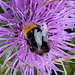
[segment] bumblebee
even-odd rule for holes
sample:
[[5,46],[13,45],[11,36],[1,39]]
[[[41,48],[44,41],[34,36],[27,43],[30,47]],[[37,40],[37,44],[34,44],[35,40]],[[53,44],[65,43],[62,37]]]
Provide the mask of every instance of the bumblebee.
[[34,24],[30,24],[24,27],[23,30],[24,35],[27,37],[26,42],[27,40],[27,44],[28,44],[31,51],[31,52],[35,52],[37,54],[42,55],[48,52],[49,52],[50,48],[49,47],[49,43],[47,31],[47,27],[45,23],[44,24],[44,28],[43,32],[39,26]]

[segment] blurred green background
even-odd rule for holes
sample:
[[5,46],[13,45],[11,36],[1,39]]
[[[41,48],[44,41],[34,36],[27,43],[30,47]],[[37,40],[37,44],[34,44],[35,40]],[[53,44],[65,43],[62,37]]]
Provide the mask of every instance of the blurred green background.
[[[70,60],[73,62],[64,62],[65,67],[67,72],[67,75],[75,75],[75,59]],[[4,74],[6,70],[10,64],[12,60],[7,62],[5,66],[1,69],[1,66],[6,58],[8,54],[11,49],[11,47],[4,55],[1,59],[0,57],[0,75],[4,75]],[[65,30],[70,33],[72,32],[75,32],[75,29],[71,30],[72,29],[67,29],[69,30]],[[70,40],[70,42],[75,44],[75,38],[73,38],[71,42]],[[3,13],[4,12],[1,7],[0,5],[0,13]],[[35,67],[34,69],[35,75],[37,75],[37,71]],[[18,71],[16,75],[22,75],[20,71]],[[62,66],[58,65],[55,66],[57,66],[62,70],[63,70]],[[58,75],[64,75],[66,74],[62,73],[58,72]],[[7,75],[11,75],[10,72],[10,70],[7,74]],[[54,71],[52,71],[52,75],[55,75]],[[5,1],[11,1],[9,0],[2,0]],[[2,25],[4,25],[0,23],[0,27]],[[15,50],[15,48],[13,51],[14,54]],[[1,45],[0,47],[4,45],[5,44]],[[68,53],[70,53],[69,51]],[[75,53],[74,54],[75,56]]]

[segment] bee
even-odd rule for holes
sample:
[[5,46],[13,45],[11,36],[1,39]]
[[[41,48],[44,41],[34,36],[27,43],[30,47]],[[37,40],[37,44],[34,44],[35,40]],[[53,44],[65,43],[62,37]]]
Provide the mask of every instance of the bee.
[[42,55],[49,52],[50,49],[49,44],[50,46],[49,42],[48,37],[47,27],[45,23],[44,22],[44,28],[42,32],[41,28],[37,25],[35,24],[30,24],[26,26],[23,28],[23,32],[25,36],[27,39],[26,38],[27,44],[28,44],[31,51],[32,52],[34,52],[39,55]]

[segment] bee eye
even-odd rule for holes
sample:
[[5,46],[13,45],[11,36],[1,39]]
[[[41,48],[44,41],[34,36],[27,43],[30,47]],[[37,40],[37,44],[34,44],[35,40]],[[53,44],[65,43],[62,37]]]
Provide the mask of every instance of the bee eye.
[[32,33],[33,33],[33,30],[29,31]]

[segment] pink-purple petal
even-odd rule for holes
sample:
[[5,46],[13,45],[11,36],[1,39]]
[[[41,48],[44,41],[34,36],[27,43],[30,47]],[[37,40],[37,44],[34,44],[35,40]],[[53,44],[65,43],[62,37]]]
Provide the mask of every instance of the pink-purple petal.
[[[3,49],[4,51],[0,54],[0,57],[2,57],[8,49],[12,48],[9,53],[7,57],[2,66],[2,67],[7,63],[5,62],[11,61],[9,60],[15,56],[16,56],[14,60],[12,61],[10,66],[9,67],[6,71],[5,73],[6,75],[11,68],[11,73],[13,72],[13,75],[16,75],[18,68],[20,68],[22,75],[26,75],[30,74],[34,75],[34,66],[37,70],[37,75],[41,74],[46,75],[50,75],[52,74],[52,70],[54,70],[55,74],[57,75],[57,71],[64,72],[62,71],[51,62],[57,60],[62,59],[66,59],[64,58],[74,56],[64,52],[67,50],[71,52],[74,52],[75,48],[75,44],[73,44],[66,41],[72,41],[72,38],[75,38],[75,33],[69,33],[64,29],[71,29],[73,32],[73,30],[75,27],[75,8],[74,10],[75,6],[74,1],[60,0],[58,0],[52,3],[44,5],[40,5],[46,0],[15,0],[3,2],[4,1],[0,0],[0,4],[2,8],[4,11],[4,13],[0,14],[0,23],[4,23],[4,25],[1,25],[0,30],[0,41],[6,40],[5,42],[1,42],[0,45],[5,44],[7,45],[5,45],[0,47],[0,53]],[[46,23],[48,27],[48,31],[50,46],[50,51],[47,56],[40,56],[34,53],[29,49],[28,53],[27,50],[29,47],[26,42],[26,38],[23,33],[22,31],[25,26],[29,24],[35,24],[40,26],[43,31],[43,23]],[[12,52],[15,47],[16,52],[13,55]],[[15,64],[17,63],[18,61],[18,63],[15,68]],[[10,27],[10,29],[9,29],[5,27]],[[25,65],[27,64],[27,66],[25,69]],[[48,71],[46,73],[45,69],[46,70]],[[52,1],[50,0],[47,2]],[[4,48],[5,48],[7,49],[4,50]],[[10,8],[9,9],[9,10],[6,9]],[[19,50],[16,49],[20,48],[19,49]],[[14,69],[14,73],[13,70],[13,68]],[[42,73],[40,71],[41,69]],[[10,38],[13,37],[15,38]],[[69,47],[72,46],[74,47]],[[46,69],[45,68],[46,65]],[[57,57],[59,58],[56,58]]]

